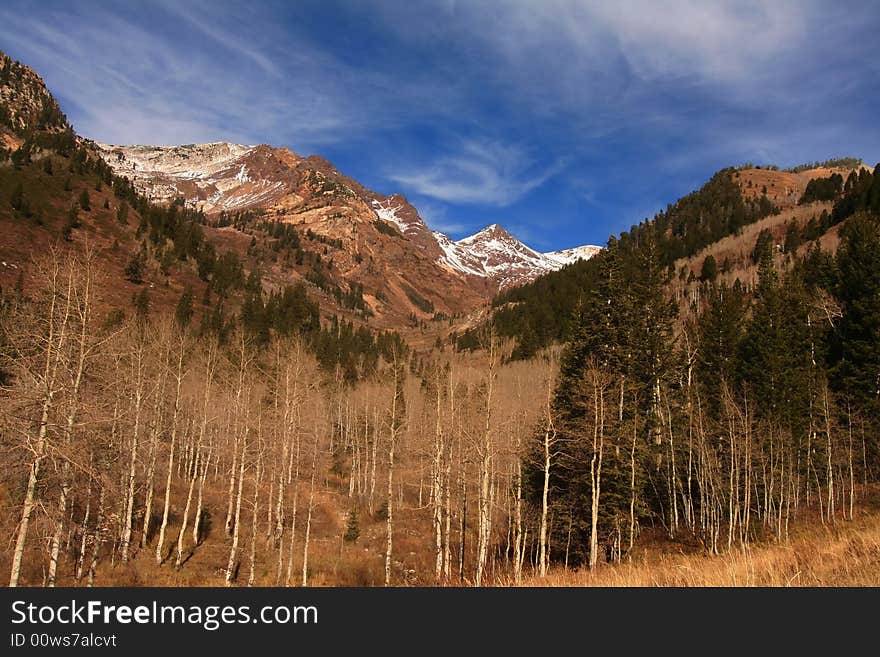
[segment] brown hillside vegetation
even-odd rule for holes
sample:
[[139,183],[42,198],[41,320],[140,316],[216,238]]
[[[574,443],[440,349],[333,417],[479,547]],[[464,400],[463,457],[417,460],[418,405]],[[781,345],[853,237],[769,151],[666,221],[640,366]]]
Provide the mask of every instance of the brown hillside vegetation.
[[[816,220],[825,212],[830,213],[834,204],[828,200],[798,205],[799,201],[810,181],[837,173],[846,178],[854,169],[819,167],[795,173],[764,168],[749,168],[734,172],[734,179],[739,185],[745,198],[753,200],[765,195],[780,211],[743,227],[738,233],[726,236],[702,249],[691,257],[678,259],[675,264],[677,275],[671,282],[670,290],[677,300],[690,302],[690,307],[699,308],[703,286],[699,280],[706,257],[713,256],[719,270],[716,283],[732,286],[737,279],[748,290],[752,290],[758,281],[758,265],[752,256],[759,235],[765,231],[770,234],[774,248],[774,260],[777,267],[784,269],[798,257],[802,257],[812,244],[803,240],[792,253],[786,252],[786,236],[789,230],[803,231],[809,222]],[[843,222],[822,233],[816,241],[823,250],[832,252],[836,251]]]
[[[752,252],[761,231],[770,231],[775,248],[775,261],[778,266],[784,266],[788,257],[793,255],[784,251],[785,234],[792,225],[801,228],[812,219],[817,218],[825,211],[830,212],[833,204],[829,202],[818,202],[805,205],[787,208],[744,227],[739,234],[729,235],[703,249],[692,257],[679,259],[674,265],[679,276],[672,281],[671,290],[679,298],[694,297],[698,292],[700,281],[690,279],[691,273],[695,279],[699,279],[704,261],[710,255],[714,258],[720,270],[716,282],[731,285],[738,279],[748,290],[754,286],[758,278],[758,265],[752,260]],[[821,235],[818,241],[823,250],[835,251],[839,241],[839,232],[843,223],[833,227]],[[811,247],[808,242],[798,246],[797,255],[802,256]]]
[[753,168],[738,170],[733,177],[738,181],[746,198],[751,199],[759,198],[762,194],[766,194],[769,200],[778,207],[784,208],[796,205],[803,194],[809,181],[818,178],[825,178],[836,172],[846,178],[853,169],[837,167],[833,168],[819,167],[795,173],[764,168]]
[[830,526],[812,525],[798,529],[789,542],[746,545],[719,556],[677,553],[647,552],[630,562],[603,566],[593,571],[555,571],[545,578],[533,578],[523,581],[526,586],[661,587],[824,586],[880,586],[880,516],[875,508],[853,521]]

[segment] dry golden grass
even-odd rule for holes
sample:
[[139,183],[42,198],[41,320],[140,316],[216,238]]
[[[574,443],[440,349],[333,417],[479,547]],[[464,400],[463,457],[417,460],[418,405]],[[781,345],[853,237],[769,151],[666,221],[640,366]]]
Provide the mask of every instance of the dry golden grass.
[[880,515],[875,513],[848,521],[840,521],[834,526],[802,528],[787,543],[754,545],[735,549],[729,553],[713,557],[701,555],[648,554],[640,561],[616,565],[603,565],[592,571],[556,571],[544,578],[532,578],[523,583],[527,586],[651,587],[756,587],[817,586],[880,586]]

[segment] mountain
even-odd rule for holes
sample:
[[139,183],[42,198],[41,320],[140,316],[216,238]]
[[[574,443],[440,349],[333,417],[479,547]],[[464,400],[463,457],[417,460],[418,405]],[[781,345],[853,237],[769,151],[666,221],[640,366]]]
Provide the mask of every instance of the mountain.
[[[207,144],[168,147],[95,144],[101,155],[117,175],[129,177],[139,190],[155,201],[168,202],[181,197],[188,206],[210,214],[260,210],[291,224],[304,226],[333,239],[340,239],[356,249],[360,246],[351,243],[353,225],[372,223],[384,235],[404,237],[408,251],[417,256],[423,269],[430,271],[434,264],[446,271],[438,275],[436,284],[448,286],[450,274],[485,298],[495,292],[526,283],[577,260],[591,258],[601,247],[586,246],[544,254],[529,248],[496,224],[458,242],[441,233],[432,233],[415,208],[401,195],[384,196],[365,188],[356,181],[342,174],[330,163],[316,156],[302,157],[287,149],[261,145],[251,146],[220,142]],[[429,297],[437,291],[424,287],[420,293]],[[386,261],[392,254],[373,253]],[[463,295],[470,304],[473,293]]]
[[443,251],[441,261],[446,267],[472,275],[485,277],[496,282],[500,291],[530,282],[543,275],[579,260],[587,260],[601,250],[601,247],[587,246],[547,253],[540,253],[523,244],[498,224],[494,224],[473,235],[454,242],[441,232],[434,234]]
[[[536,253],[496,225],[458,242],[430,230],[413,205],[400,193],[387,196],[366,188],[320,156],[302,156],[286,148],[220,142],[174,146],[121,146],[92,141],[76,134],[36,71],[0,54],[0,160],[14,165],[0,171],[0,195],[10,199],[0,212],[4,230],[0,240],[0,286],[15,286],[19,269],[27,260],[27,244],[42,251],[60,238],[69,243],[88,240],[101,245],[102,266],[119,281],[111,286],[114,301],[124,305],[140,287],[128,281],[127,266],[138,260],[157,307],[172,304],[189,287],[200,299],[216,291],[209,265],[216,260],[241,267],[239,278],[258,275],[265,294],[277,293],[292,285],[303,285],[310,300],[319,305],[322,322],[336,317],[381,329],[413,328],[431,319],[470,315],[500,291],[531,281],[570,262],[575,255],[591,256],[592,249],[546,254]],[[92,207],[86,210],[80,199],[89,194]],[[240,299],[226,305],[235,313]],[[186,212],[173,212],[181,204]]]
[[[95,143],[100,153],[116,174],[130,178],[137,189],[159,203],[181,198],[189,206],[209,214],[259,210],[292,224],[305,226],[330,238],[348,241],[350,228],[355,222],[372,223],[382,234],[404,237],[408,247],[423,260],[422,267],[434,263],[458,278],[463,277],[481,296],[531,281],[574,261],[591,257],[600,247],[587,246],[544,254],[532,250],[496,224],[456,242],[441,233],[432,233],[413,206],[401,195],[384,196],[366,188],[341,173],[330,163],[316,156],[302,157],[289,150],[262,145],[252,146],[219,142],[207,144],[168,147],[146,146],[121,146]],[[438,283],[449,278],[441,275]]]

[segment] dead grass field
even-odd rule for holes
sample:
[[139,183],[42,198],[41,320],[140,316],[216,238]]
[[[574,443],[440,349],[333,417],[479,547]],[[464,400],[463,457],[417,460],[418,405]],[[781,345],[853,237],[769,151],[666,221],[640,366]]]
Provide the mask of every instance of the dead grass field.
[[531,578],[523,582],[524,586],[613,587],[779,587],[802,586],[812,587],[833,586],[839,587],[880,586],[880,515],[875,511],[850,521],[840,521],[834,526],[806,526],[798,530],[787,543],[753,545],[734,549],[729,553],[717,556],[648,553],[637,561],[616,565],[603,565],[592,571],[556,571],[544,578]]

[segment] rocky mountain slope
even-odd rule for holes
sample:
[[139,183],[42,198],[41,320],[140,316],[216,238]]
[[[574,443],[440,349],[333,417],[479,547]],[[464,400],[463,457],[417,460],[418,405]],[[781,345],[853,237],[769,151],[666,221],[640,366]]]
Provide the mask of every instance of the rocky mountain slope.
[[[178,198],[210,215],[223,212],[262,211],[285,222],[304,226],[332,239],[340,239],[359,252],[365,227],[371,223],[383,235],[403,238],[404,250],[418,257],[423,270],[442,269],[437,282],[447,284],[450,274],[483,297],[498,290],[525,283],[580,259],[587,259],[598,251],[599,247],[587,246],[544,254],[527,247],[499,226],[494,225],[457,242],[442,233],[432,233],[415,208],[401,195],[384,196],[368,189],[339,172],[332,164],[315,156],[304,158],[289,150],[262,145],[250,146],[219,142],[215,143],[172,147],[95,145],[116,174],[129,177],[138,189],[154,200],[165,202]],[[391,255],[373,251],[373,258],[385,260]],[[431,297],[431,291],[426,288],[419,293]],[[360,236],[352,228],[361,225]]]
[[67,121],[57,102],[47,90],[41,78],[29,67],[13,60],[0,51],[0,148],[17,149],[23,142],[22,133],[35,131],[56,132],[67,129]]

